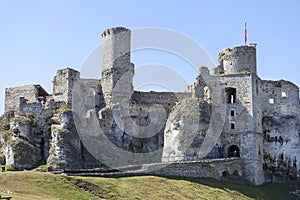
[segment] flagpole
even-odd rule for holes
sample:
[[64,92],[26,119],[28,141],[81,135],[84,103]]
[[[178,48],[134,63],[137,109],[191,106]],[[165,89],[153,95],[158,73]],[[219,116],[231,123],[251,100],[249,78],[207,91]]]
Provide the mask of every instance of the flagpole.
[[244,30],[244,37],[245,47],[247,43],[247,34],[246,23],[245,21]]

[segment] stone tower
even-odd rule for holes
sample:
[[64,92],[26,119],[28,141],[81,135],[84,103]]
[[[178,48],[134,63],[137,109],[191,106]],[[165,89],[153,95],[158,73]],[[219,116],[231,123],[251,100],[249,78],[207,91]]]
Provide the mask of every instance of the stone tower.
[[130,98],[133,91],[133,81],[134,67],[130,60],[131,33],[130,30],[123,27],[114,27],[105,30],[102,34],[103,42],[103,56],[101,84],[102,86],[104,97],[106,105],[113,105],[125,99],[125,100]]
[[226,157],[241,157],[243,164],[243,174],[247,179],[249,181],[256,184],[260,184],[264,182],[263,165],[263,144],[262,123],[261,94],[260,92],[261,82],[256,73],[256,46],[236,46],[238,47],[228,48],[220,52],[218,61],[218,65],[215,71],[220,77],[221,80],[225,86],[224,97],[226,105],[227,115],[223,131],[222,138]]
[[229,48],[225,49],[219,53],[218,65],[219,65],[218,69],[220,70],[218,74],[231,74],[244,73],[248,72],[256,74],[256,47],[253,45],[249,46],[238,46],[233,48]]
[[68,68],[64,69],[58,70],[56,75],[53,79],[53,97],[54,101],[61,102],[65,102],[68,106],[70,109],[72,106],[72,95],[74,84],[74,82],[78,81],[80,78],[80,74],[79,72],[75,70],[70,68]]

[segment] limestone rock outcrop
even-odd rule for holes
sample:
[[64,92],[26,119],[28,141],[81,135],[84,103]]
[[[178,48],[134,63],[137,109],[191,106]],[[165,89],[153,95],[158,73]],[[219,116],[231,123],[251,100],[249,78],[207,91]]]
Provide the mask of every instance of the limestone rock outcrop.
[[275,182],[279,182],[291,178],[297,178],[297,166],[300,166],[300,157],[299,150],[300,152],[299,139],[297,136],[300,132],[300,122],[298,117],[289,115],[283,116],[265,116],[263,119],[264,146],[264,155],[265,165],[264,165],[266,177],[269,181]]
[[164,144],[162,160],[167,162],[174,161],[186,160],[189,156],[193,157],[197,157],[199,149],[203,141],[205,136],[205,132],[208,128],[210,117],[210,110],[209,106],[206,102],[199,98],[187,98],[177,103],[173,108],[171,112],[167,121],[164,136]]

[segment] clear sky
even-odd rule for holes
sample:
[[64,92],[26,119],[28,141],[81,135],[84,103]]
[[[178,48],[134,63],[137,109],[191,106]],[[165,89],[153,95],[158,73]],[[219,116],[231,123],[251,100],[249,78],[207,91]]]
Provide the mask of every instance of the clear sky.
[[[220,1],[212,0],[208,1],[192,0],[188,1],[154,0],[149,1],[135,0],[110,0],[102,1],[98,0],[76,1],[71,0],[59,1],[55,0],[49,1],[14,1],[2,0],[0,4],[0,64],[1,68],[0,79],[0,114],[4,108],[4,88],[9,87],[30,84],[41,84],[48,92],[52,94],[52,79],[58,69],[69,67],[79,70],[83,62],[92,50],[101,43],[101,34],[104,29],[114,26],[124,26],[132,29],[146,27],[154,27],[165,28],[177,31],[192,38],[205,49],[211,58],[216,62],[219,51],[225,48],[243,44],[243,34],[244,22],[247,21],[248,41],[258,44],[257,49],[258,73],[262,79],[287,79],[300,86],[299,69],[300,28],[299,24],[300,14],[299,10],[300,1],[238,1],[234,0]],[[132,62],[139,58],[132,57]]]

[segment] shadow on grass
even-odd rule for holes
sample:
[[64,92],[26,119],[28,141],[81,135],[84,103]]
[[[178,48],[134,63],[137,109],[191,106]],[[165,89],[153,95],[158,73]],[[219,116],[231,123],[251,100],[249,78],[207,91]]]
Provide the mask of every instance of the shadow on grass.
[[268,183],[261,185],[257,186],[249,184],[240,184],[234,183],[224,180],[220,181],[212,178],[195,178],[175,176],[149,175],[138,175],[127,175],[116,177],[107,177],[110,178],[115,178],[117,179],[125,177],[130,178],[128,177],[145,176],[154,176],[164,178],[171,180],[182,180],[207,186],[209,187],[221,189],[227,191],[229,190],[238,192],[250,198],[256,199],[271,200],[278,200],[276,199],[285,200],[300,200],[300,196],[297,196],[292,193],[298,191],[298,195],[300,194],[300,179],[291,181],[284,183]]
[[300,191],[300,180],[293,180],[286,183],[267,183],[263,185],[257,186],[252,185],[248,184],[241,184],[231,183],[227,181],[219,181],[215,179],[211,178],[193,178],[173,176],[158,176],[160,177],[169,179],[174,180],[183,180],[192,182],[196,183],[215,188],[226,190],[233,190],[241,193],[250,198],[258,199],[271,200],[279,199],[282,200],[299,200],[300,196],[297,196],[291,192]]

